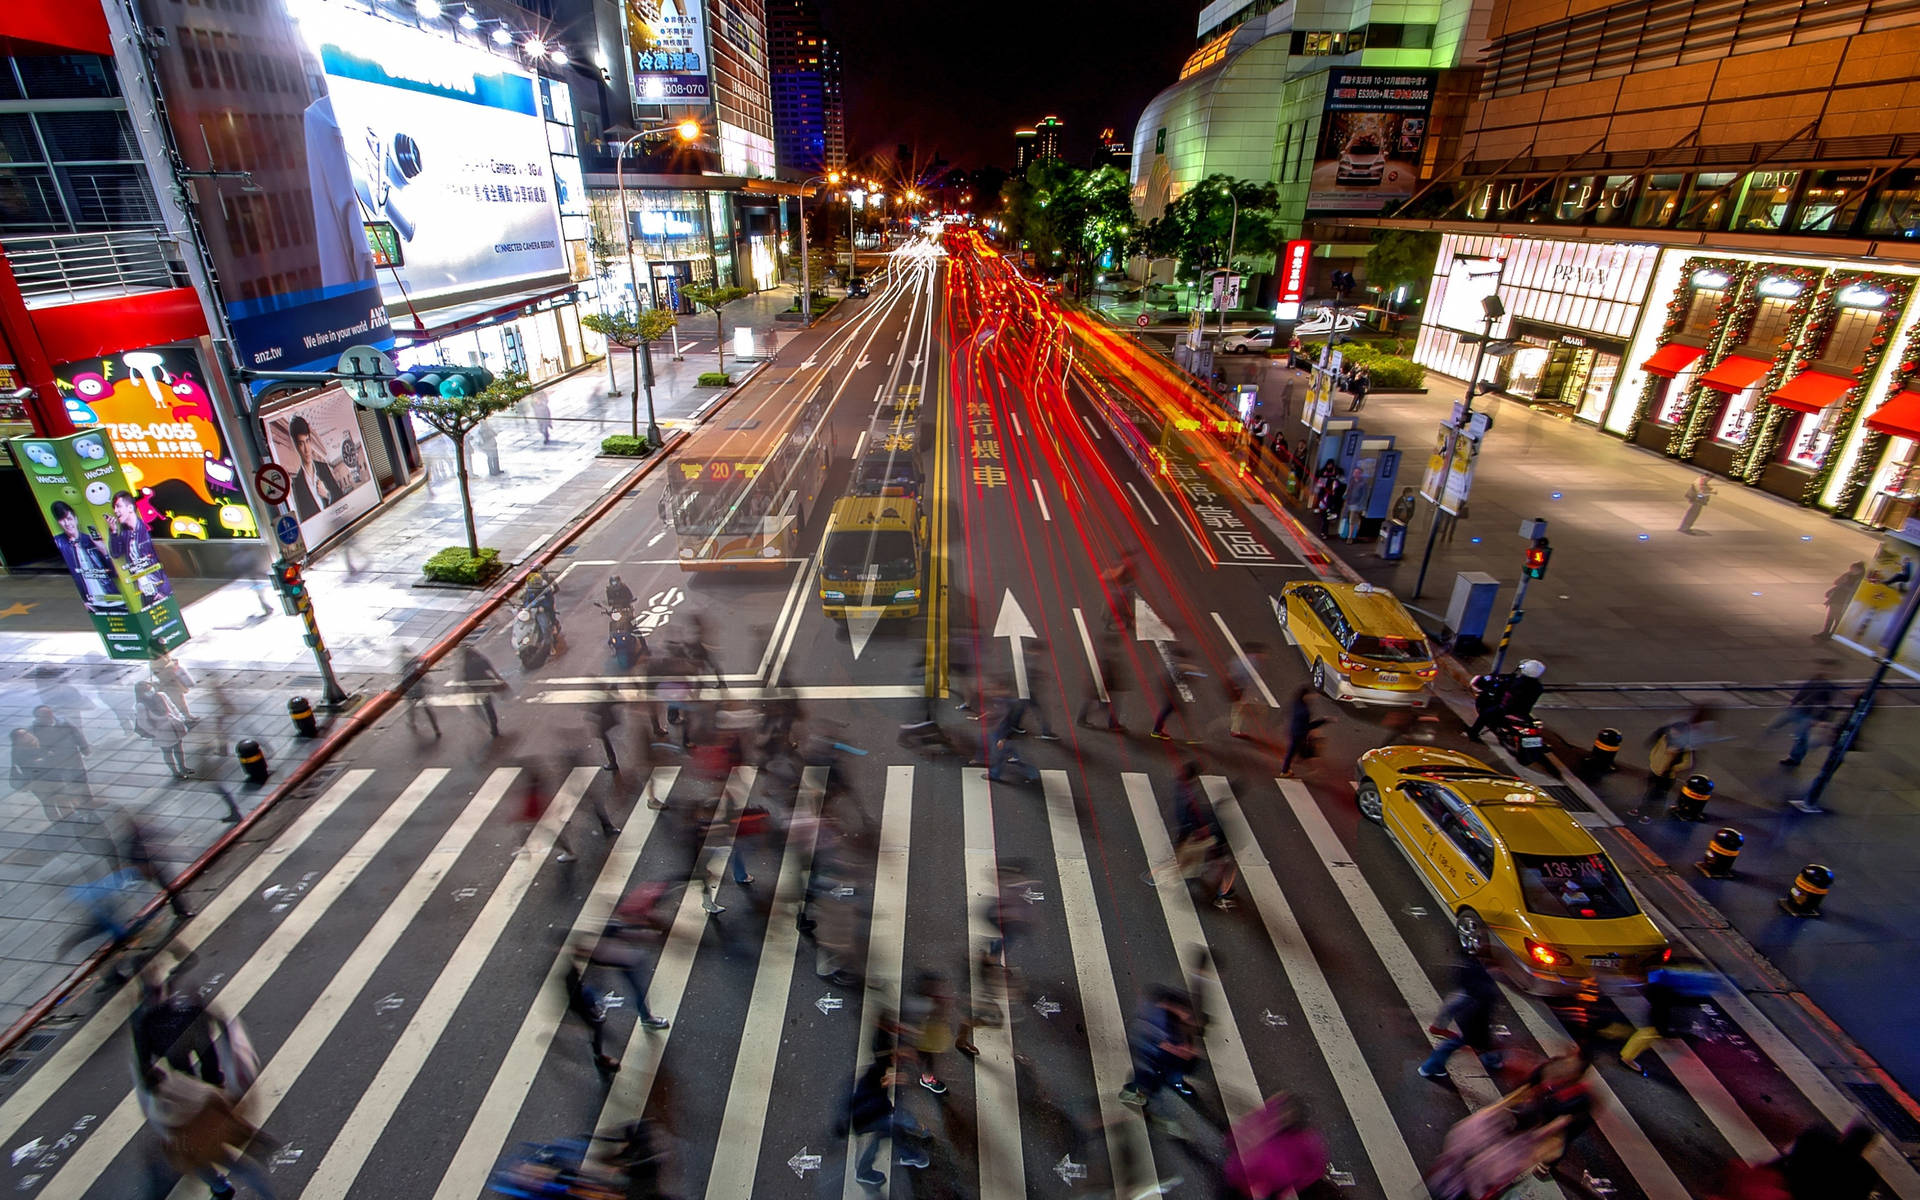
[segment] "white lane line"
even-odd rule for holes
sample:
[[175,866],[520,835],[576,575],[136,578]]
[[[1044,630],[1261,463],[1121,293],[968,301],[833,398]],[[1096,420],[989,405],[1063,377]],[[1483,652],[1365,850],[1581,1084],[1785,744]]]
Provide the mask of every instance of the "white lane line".
[[[1442,1001],[1439,993],[1317,805],[1304,781],[1277,778],[1275,781],[1362,930],[1366,940],[1390,975],[1417,1024],[1424,1024],[1423,1014],[1437,1014]],[[1452,1082],[1471,1108],[1478,1109],[1499,1101],[1501,1090],[1472,1055],[1453,1055],[1446,1066]],[[1529,1176],[1514,1196],[1548,1200],[1565,1195],[1555,1183]],[[1429,1044],[1439,1040],[1427,1033]]]
[[[649,1006],[655,1015],[676,1022],[695,957],[709,921],[702,902],[705,895],[697,879],[683,890],[680,904],[658,957],[649,989]],[[621,1056],[622,1069],[615,1077],[594,1129],[617,1128],[641,1117],[673,1031],[654,1033],[636,1025]],[[695,871],[703,871],[720,849],[730,845],[733,833],[729,822],[714,822],[695,860]],[[726,784],[726,796],[750,796],[757,776],[757,767],[735,767]],[[712,890],[717,897],[721,889],[720,881],[730,877],[722,864]]]
[[793,917],[804,889],[818,829],[815,818],[825,780],[825,768],[811,767],[805,771],[802,790],[794,809],[743,1030],[739,1041],[718,1143],[727,1152],[715,1156],[706,1194],[709,1198],[748,1198],[752,1196],[780,1048],[785,1036],[799,932]]
[[[355,769],[343,775],[303,812],[264,850],[175,934],[171,946],[183,954],[204,942],[256,894],[274,873],[375,773],[369,769]],[[141,986],[137,978],[123,986],[0,1105],[0,1142],[8,1142],[53,1095],[67,1085],[83,1064],[111,1038],[120,1035],[137,1004]]]
[[1421,1191],[1421,1175],[1321,966],[1311,952],[1297,920],[1228,783],[1223,777],[1203,776],[1202,783],[1272,943],[1385,1194],[1389,1196],[1411,1196]]
[[1071,787],[1065,771],[1045,770],[1041,775],[1059,881],[1060,899],[1072,950],[1115,1192],[1124,1198],[1140,1195],[1159,1181],[1142,1112],[1120,1102],[1119,1093],[1132,1073],[1126,1019],[1117,991]]
[[1034,479],[1030,481],[1042,516],[1045,521],[1051,522],[1051,517],[1044,493],[1038,480]]
[[667,530],[663,527],[660,531],[655,533],[644,545],[649,548],[658,543],[666,534]]
[[[898,1013],[904,957],[905,916],[912,815],[912,788],[915,769],[910,765],[889,765],[883,801],[875,877],[871,901],[871,917],[859,1040],[853,1077],[855,1082],[872,1062],[872,1033],[882,1015]],[[854,1180],[860,1137],[847,1138],[842,1200],[871,1200],[872,1193]],[[876,1169],[890,1174],[892,1146],[884,1163],[876,1158]]]
[[890,367],[893,365],[897,352],[890,352],[888,356],[886,365]]
[[460,942],[334,1140],[304,1193],[315,1196],[351,1196],[355,1180],[392,1118],[540,872],[556,838],[600,768],[582,766],[571,771],[524,844],[503,873],[497,887]]
[[[1174,852],[1148,778],[1142,773],[1126,772],[1121,776],[1137,831],[1158,884],[1154,889],[1181,961],[1187,961],[1190,948],[1208,945],[1187,890],[1177,871],[1167,872],[1174,860]],[[1212,995],[1195,999],[1212,999],[1205,1035],[1208,1059],[1229,1121],[1233,1123],[1262,1106],[1263,1098],[1233,1014],[1215,988]]]
[[[248,1092],[245,1107],[249,1120],[264,1125],[369,983],[372,974],[382,964],[499,803],[519,769],[502,766],[491,773],[403,887],[395,895],[371,930],[337,971],[295,1029],[275,1051]],[[176,1200],[191,1194],[191,1185],[184,1181],[173,1190]]]
[[[976,1117],[980,1176],[978,1195],[985,1200],[1015,1200],[1026,1195],[1019,1112],[1019,1091],[1014,1069],[1011,1013],[1006,1013],[999,1024],[975,1029],[974,1040],[981,1053],[975,1060]],[[970,962],[976,963],[995,934],[983,915],[998,895],[997,855],[991,804],[991,789],[983,768],[967,768],[962,771],[963,829],[969,901]],[[995,993],[976,972],[971,982],[974,997]]]
[[1142,513],[1150,520],[1153,525],[1158,526],[1160,522],[1145,499],[1131,481],[1124,481],[1128,490],[1132,495]]
[[[563,942],[495,1075],[434,1196],[436,1200],[470,1200],[484,1191],[488,1174],[497,1160],[567,1011],[562,981],[571,959],[574,936],[597,936],[603,931],[632,874],[656,821],[657,811],[638,803],[625,823],[572,927],[572,935]],[[643,795],[663,795],[670,791],[680,768],[655,768]]]
[[1096,694],[1102,703],[1110,703],[1110,697],[1081,608],[1076,607],[1072,609],[1075,622],[1090,670]]
[[1083,413],[1080,416],[1082,421],[1086,426],[1091,435],[1097,440],[1104,440],[1102,435],[1093,421]]
[[863,429],[858,436],[850,458],[857,463],[860,458],[866,442],[869,431]]
[[1009,412],[1009,418],[1013,426],[1017,436],[1024,437],[1025,435],[1024,429],[1017,413]]
[[[313,928],[446,776],[449,770],[437,768],[422,771],[388,806],[260,944],[218,992],[212,1002],[220,1014],[239,1015]],[[145,1124],[138,1097],[131,1089],[47,1184],[50,1195],[78,1195],[107,1168]]]
[[1220,614],[1216,611],[1210,614],[1248,676],[1252,679],[1269,707],[1278,709],[1279,705],[1276,698]]

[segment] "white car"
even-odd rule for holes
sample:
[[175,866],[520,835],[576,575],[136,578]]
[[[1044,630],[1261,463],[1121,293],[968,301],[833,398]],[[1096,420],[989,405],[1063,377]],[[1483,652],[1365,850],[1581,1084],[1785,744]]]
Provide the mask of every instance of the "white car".
[[1383,180],[1386,156],[1379,142],[1372,137],[1363,135],[1354,139],[1340,153],[1336,169],[1336,186],[1378,186]]
[[1270,351],[1274,343],[1274,329],[1270,327],[1262,327],[1243,333],[1227,335],[1221,342],[1221,349],[1226,352],[1239,354]]

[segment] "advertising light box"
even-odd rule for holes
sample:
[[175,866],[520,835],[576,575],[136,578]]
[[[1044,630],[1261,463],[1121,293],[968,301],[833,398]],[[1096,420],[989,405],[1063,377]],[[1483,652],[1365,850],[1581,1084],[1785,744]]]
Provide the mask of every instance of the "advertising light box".
[[544,116],[535,78],[493,54],[383,19],[327,5],[301,4],[300,29],[320,62],[350,169],[349,178],[315,176],[313,187],[348,193],[338,199],[356,203],[370,245],[398,247],[397,266],[379,271],[380,288],[390,304],[430,301],[533,280],[566,278],[567,264]]
[[711,100],[706,24],[703,0],[625,0],[635,105],[707,105]]

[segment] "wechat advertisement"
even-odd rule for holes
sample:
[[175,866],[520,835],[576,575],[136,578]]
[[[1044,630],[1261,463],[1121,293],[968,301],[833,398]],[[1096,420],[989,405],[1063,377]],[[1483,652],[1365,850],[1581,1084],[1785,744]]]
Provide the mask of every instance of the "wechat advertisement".
[[16,458],[24,467],[37,504],[110,658],[147,659],[185,643],[189,636],[133,492],[105,431],[96,430],[56,439],[26,437],[13,439]]

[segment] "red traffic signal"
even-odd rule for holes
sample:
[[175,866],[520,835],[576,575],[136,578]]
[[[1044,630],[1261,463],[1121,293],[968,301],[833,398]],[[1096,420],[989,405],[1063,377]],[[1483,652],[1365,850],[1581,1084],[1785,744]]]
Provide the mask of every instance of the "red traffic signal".
[[1548,539],[1542,538],[1532,544],[1525,552],[1524,575],[1531,579],[1542,579],[1545,575],[1552,551]]

